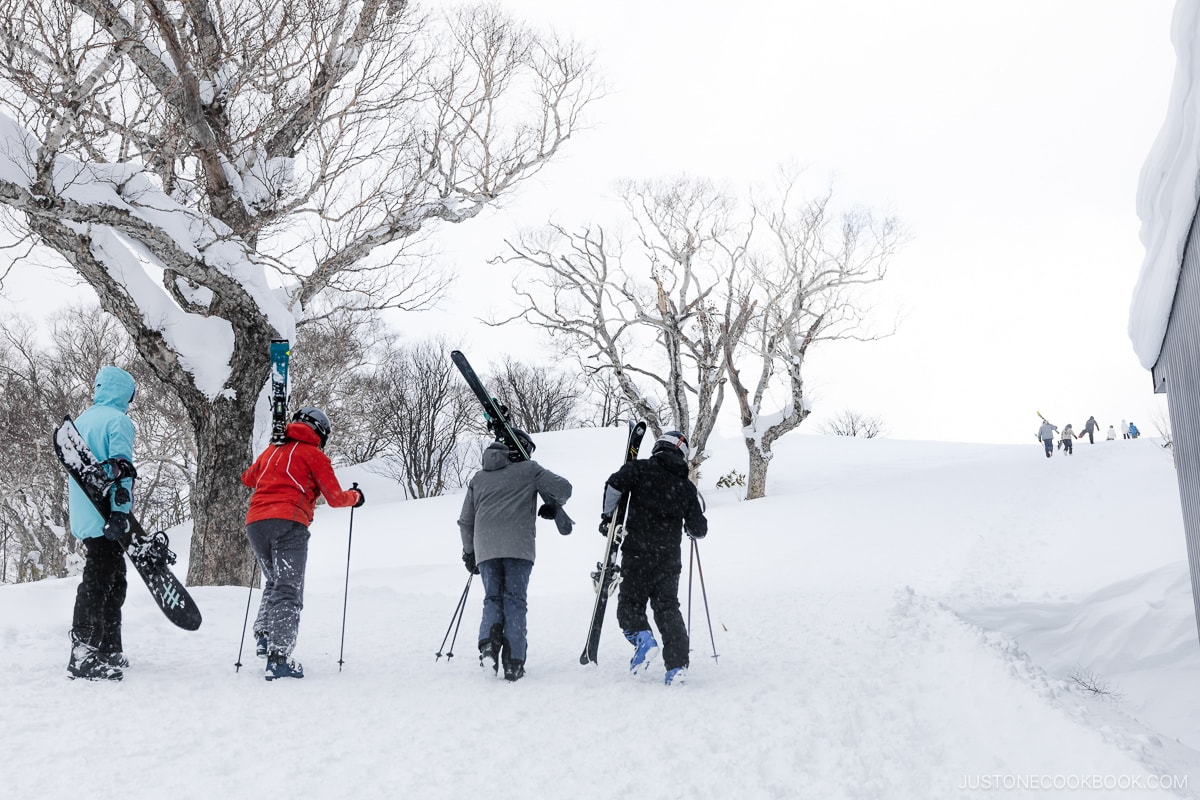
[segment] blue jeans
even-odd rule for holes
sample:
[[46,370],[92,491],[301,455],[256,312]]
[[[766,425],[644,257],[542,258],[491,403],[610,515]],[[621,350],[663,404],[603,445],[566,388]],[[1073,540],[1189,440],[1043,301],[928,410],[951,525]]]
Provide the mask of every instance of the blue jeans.
[[533,562],[524,559],[508,558],[498,558],[485,561],[477,565],[484,585],[485,594],[479,638],[481,642],[490,638],[494,626],[498,626],[508,646],[509,659],[516,661],[525,662],[527,647],[527,593]]

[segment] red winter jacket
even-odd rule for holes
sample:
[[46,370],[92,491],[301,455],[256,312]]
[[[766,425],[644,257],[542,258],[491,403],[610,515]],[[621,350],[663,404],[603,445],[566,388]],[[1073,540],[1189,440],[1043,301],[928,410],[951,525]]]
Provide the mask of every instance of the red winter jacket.
[[286,444],[269,446],[243,474],[241,479],[244,484],[254,490],[246,520],[247,524],[268,519],[281,519],[301,522],[306,526],[311,524],[317,498],[323,495],[332,507],[354,506],[361,496],[356,490],[343,491],[334,473],[330,459],[319,447],[320,440],[316,432],[303,423],[293,422],[286,427]]

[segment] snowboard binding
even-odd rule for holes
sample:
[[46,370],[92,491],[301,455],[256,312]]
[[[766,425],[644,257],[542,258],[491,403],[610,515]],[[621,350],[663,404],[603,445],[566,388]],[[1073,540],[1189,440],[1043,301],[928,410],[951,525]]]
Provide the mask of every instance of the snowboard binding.
[[129,549],[130,557],[143,563],[168,566],[176,563],[177,557],[175,553],[169,549],[169,537],[162,531],[135,538]]

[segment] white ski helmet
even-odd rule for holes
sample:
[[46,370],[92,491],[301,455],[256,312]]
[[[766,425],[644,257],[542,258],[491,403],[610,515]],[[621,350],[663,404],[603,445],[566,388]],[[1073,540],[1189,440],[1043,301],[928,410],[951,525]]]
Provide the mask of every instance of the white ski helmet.
[[656,440],[652,450],[652,454],[670,450],[676,450],[680,452],[685,460],[689,459],[690,450],[687,438],[682,432],[673,430],[665,432]]

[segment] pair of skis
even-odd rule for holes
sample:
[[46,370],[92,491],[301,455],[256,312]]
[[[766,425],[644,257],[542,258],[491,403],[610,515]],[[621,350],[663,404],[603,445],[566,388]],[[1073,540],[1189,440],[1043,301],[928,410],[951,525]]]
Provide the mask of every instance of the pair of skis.
[[[628,506],[627,501],[619,504],[609,522],[602,559],[597,563],[597,570],[591,575],[596,593],[587,639],[580,657],[580,664],[598,663],[597,657],[600,637],[609,596],[616,590],[621,580],[620,567],[618,562],[619,548],[625,537],[625,519]],[[625,463],[636,460],[647,428],[645,421],[635,421],[631,419],[628,423],[628,430],[624,458]]]
[[[521,460],[530,460],[530,454],[525,448],[508,418],[507,408],[488,392],[465,356],[461,351],[455,350],[451,352],[451,359],[483,407],[487,427],[499,441],[503,442],[511,451],[518,454]],[[554,520],[560,534],[567,535],[571,533],[574,523],[562,507],[557,507]]]
[[[624,521],[623,508],[619,508],[610,522],[603,555],[592,578],[596,594],[586,642],[580,657],[580,664],[596,663],[600,636],[609,595],[617,588],[620,580],[620,567],[617,560],[620,545],[624,537]],[[529,457],[508,419],[507,410],[488,392],[462,352],[456,350],[451,352],[451,359],[483,407],[488,426],[496,437],[526,461]],[[625,462],[636,460],[647,427],[645,422],[630,420],[624,455]],[[561,533],[569,533],[571,522],[560,507],[555,519]]]

